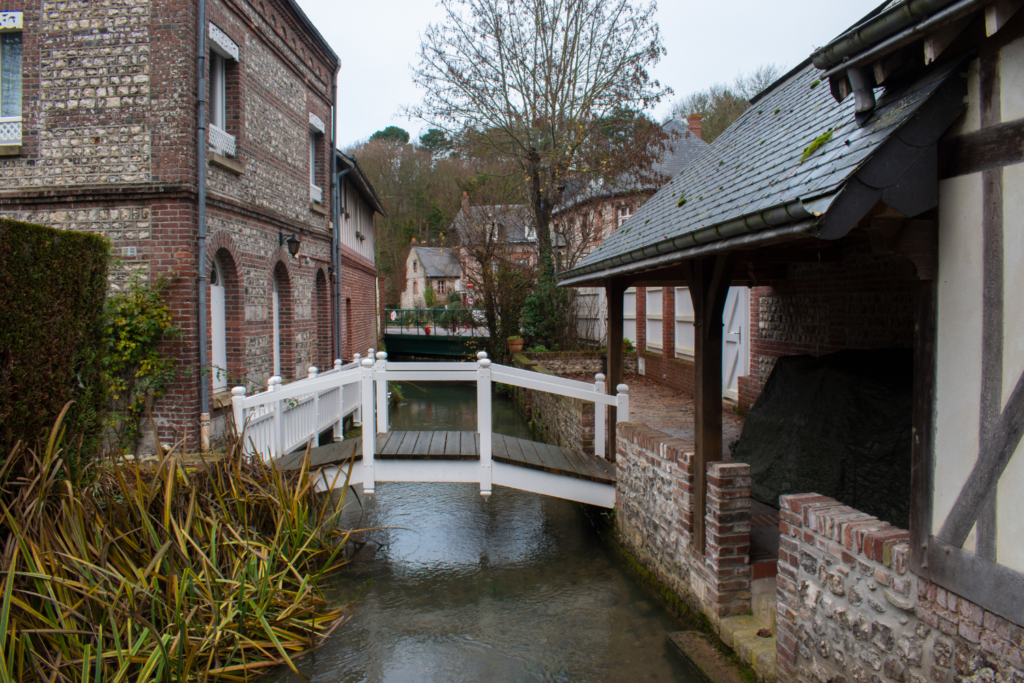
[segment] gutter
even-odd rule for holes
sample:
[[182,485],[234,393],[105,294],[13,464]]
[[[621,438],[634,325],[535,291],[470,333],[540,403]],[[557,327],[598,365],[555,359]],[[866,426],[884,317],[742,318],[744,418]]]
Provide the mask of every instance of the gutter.
[[197,151],[196,156],[197,172],[198,256],[198,336],[200,376],[199,375],[201,409],[200,420],[200,447],[202,452],[209,451],[209,382],[202,372],[207,366],[207,311],[206,296],[207,284],[206,241],[206,85],[206,58],[207,53],[206,40],[206,0],[198,0],[197,20],[198,24],[197,57]]
[[838,75],[849,69],[865,65],[881,56],[913,42],[926,34],[956,21],[985,5],[989,4],[992,0],[961,0],[951,6],[916,24],[861,52],[846,58],[845,62],[831,68],[823,74],[822,78],[830,77]]
[[892,8],[876,14],[825,46],[815,51],[810,58],[816,67],[823,70],[838,66],[887,39],[891,36],[926,19],[931,15],[953,4],[954,0],[905,0]]
[[742,235],[746,236],[768,228],[774,228],[811,219],[816,220],[828,207],[836,195],[828,195],[805,204],[798,198],[787,203],[735,218],[720,224],[714,225],[623,254],[611,257],[590,265],[576,268],[564,274],[561,284],[578,280],[580,276],[662,256],[668,256],[669,261],[679,259],[678,252]]
[[593,283],[597,280],[623,275],[633,272],[644,271],[667,266],[688,259],[754,245],[761,246],[813,231],[817,225],[817,219],[813,218],[793,224],[713,242],[667,254],[639,263],[632,263],[608,269],[596,274],[584,274],[562,280],[557,286],[564,287],[585,286]]

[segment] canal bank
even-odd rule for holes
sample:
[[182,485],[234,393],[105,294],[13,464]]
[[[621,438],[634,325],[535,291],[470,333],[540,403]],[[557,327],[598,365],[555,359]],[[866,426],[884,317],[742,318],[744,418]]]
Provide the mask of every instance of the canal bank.
[[[522,680],[589,681],[699,681],[699,676],[682,661],[666,641],[666,635],[689,627],[666,611],[634,581],[602,537],[603,528],[578,504],[501,487],[485,500],[472,485],[380,483],[374,496],[359,496],[362,505],[349,505],[350,526],[376,527],[365,534],[368,544],[329,591],[333,600],[352,603],[351,617],[320,650],[299,662],[299,671],[314,681],[518,681]],[[475,417],[475,385],[406,383],[401,388],[406,400],[391,412],[391,429],[474,429]],[[495,396],[493,418],[496,432],[528,439],[530,431],[508,398]],[[300,680],[292,672],[280,671],[274,681]]]

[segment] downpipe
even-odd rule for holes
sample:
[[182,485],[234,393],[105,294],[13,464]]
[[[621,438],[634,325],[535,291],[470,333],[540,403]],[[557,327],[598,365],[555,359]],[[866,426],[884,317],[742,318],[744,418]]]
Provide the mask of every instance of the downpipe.
[[206,125],[206,0],[198,0],[197,26],[197,137],[196,160],[197,168],[198,266],[198,323],[200,396],[201,404],[200,429],[200,447],[203,452],[208,451],[210,443],[209,422],[209,386],[203,371],[208,366],[207,354],[207,315],[206,292],[207,288],[206,263],[206,174],[205,169]]

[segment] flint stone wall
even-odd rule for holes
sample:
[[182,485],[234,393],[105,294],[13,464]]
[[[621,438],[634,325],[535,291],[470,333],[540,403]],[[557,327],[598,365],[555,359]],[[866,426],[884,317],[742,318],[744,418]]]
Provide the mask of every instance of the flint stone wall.
[[779,680],[806,683],[1016,683],[1024,679],[1022,649],[1023,629],[909,572],[909,533],[826,497],[813,494],[782,496],[780,555],[778,570],[777,637]]

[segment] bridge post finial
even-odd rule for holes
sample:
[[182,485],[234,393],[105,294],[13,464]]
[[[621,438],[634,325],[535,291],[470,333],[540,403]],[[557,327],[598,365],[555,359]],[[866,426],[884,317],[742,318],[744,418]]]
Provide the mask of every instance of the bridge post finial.
[[318,374],[318,368],[314,366],[309,367],[307,375],[307,379],[315,379]]
[[620,384],[616,386],[618,406],[617,407],[617,422],[626,422],[630,420],[629,411],[629,387],[625,384]]
[[237,386],[231,389],[232,397],[232,401],[234,428],[236,436],[241,437],[244,431],[245,420],[244,417],[244,402],[246,391],[246,387],[242,386]]
[[380,351],[376,353],[375,357],[379,360],[386,360],[388,356],[388,354],[384,351]]
[[477,352],[477,356],[478,360],[482,360],[487,358],[488,354],[484,351]]
[[341,370],[342,366],[342,360],[340,359],[335,359],[333,365],[335,370]]

